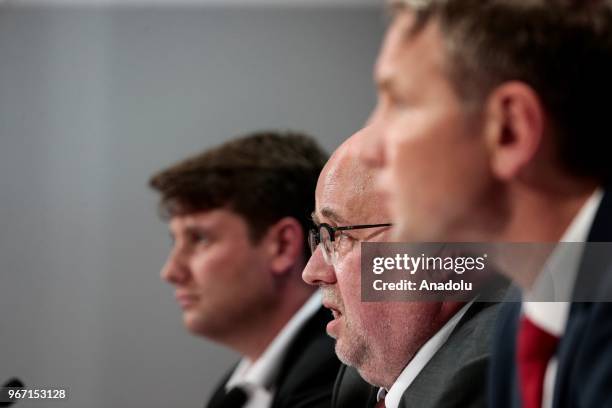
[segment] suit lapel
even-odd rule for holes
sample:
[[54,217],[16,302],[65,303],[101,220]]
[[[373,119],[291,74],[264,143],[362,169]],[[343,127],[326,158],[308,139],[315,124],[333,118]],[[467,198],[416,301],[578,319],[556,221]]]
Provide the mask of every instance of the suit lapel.
[[286,378],[298,359],[302,356],[305,348],[312,342],[313,338],[319,336],[322,329],[330,319],[330,313],[321,306],[314,316],[309,319],[299,331],[285,353],[285,356],[275,382],[277,388],[281,388]]
[[473,384],[482,384],[486,377],[488,359],[490,354],[489,339],[497,312],[497,304],[490,302],[475,302],[468,309],[446,341],[437,351],[426,364],[403,393],[399,407],[439,407],[443,406],[464,407],[481,406],[485,404],[485,392],[481,389],[480,385],[474,388]]
[[612,186],[610,189],[606,189],[599,208],[596,215],[588,237],[588,242],[612,242]]
[[206,408],[211,408],[218,407],[225,396],[226,395],[225,386],[227,382],[236,368],[238,364],[237,362],[224,376],[220,381],[217,387],[205,407]]

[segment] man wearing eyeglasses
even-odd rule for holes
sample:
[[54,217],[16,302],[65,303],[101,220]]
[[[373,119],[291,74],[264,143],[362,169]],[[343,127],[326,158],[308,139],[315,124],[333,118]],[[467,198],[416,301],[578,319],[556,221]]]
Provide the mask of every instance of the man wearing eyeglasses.
[[[389,240],[392,228],[380,194],[373,189],[373,173],[357,160],[354,148],[361,138],[377,130],[370,126],[360,131],[347,141],[335,152],[322,171],[316,189],[316,207],[313,217],[316,227],[309,233],[313,254],[303,273],[304,281],[322,288],[324,306],[331,310],[334,318],[327,326],[327,333],[336,339],[335,351],[342,362],[355,368],[342,367],[334,392],[334,407],[371,407],[484,407],[484,386],[488,356],[487,346],[496,310],[494,304],[450,302],[361,302],[361,274],[360,243],[364,241],[384,242]],[[374,392],[368,392],[356,378],[354,368],[365,381],[375,386]]]
[[189,331],[229,347],[243,356],[240,362],[228,372],[207,404],[207,408],[329,408],[334,378],[340,364],[333,353],[333,343],[323,332],[330,315],[320,306],[320,296],[300,279],[308,254],[306,235],[313,206],[312,192],[326,156],[314,140],[307,136],[293,133],[260,132],[236,139],[181,162],[161,172],[151,180],[151,186],[162,194],[161,206],[168,217],[173,246],[161,274],[175,289],[185,325]]

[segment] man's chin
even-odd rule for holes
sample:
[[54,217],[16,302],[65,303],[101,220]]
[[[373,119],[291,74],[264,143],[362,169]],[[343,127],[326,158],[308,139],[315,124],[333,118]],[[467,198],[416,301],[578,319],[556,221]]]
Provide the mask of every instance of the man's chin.
[[200,315],[197,312],[188,310],[183,312],[183,324],[186,330],[192,334],[200,336],[207,335],[210,330],[210,324],[202,319]]
[[343,337],[337,337],[335,345],[335,352],[339,360],[343,363],[350,366],[354,367],[358,369],[362,364],[363,357],[363,353],[359,352],[354,346],[345,342]]
[[355,369],[362,378],[364,380],[368,383],[375,386],[380,387],[384,386],[381,376],[382,375],[381,366],[374,366],[374,362],[371,358],[367,358],[366,354],[354,352],[352,353],[345,349],[344,349],[336,343],[335,351],[338,358],[342,363]]
[[350,366],[355,367],[355,363],[349,354],[344,352],[342,345],[337,341],[336,340],[335,347],[335,352],[338,359],[344,364]]

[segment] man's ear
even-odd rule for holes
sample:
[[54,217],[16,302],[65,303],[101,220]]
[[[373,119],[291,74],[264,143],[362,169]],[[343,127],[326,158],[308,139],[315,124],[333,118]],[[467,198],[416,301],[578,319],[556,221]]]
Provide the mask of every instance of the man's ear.
[[544,129],[545,111],[539,98],[533,89],[523,82],[513,81],[503,84],[495,89],[489,96],[486,103],[484,113],[485,125],[484,130],[486,143],[491,159],[491,170],[496,177],[505,181],[513,179],[528,166],[536,154],[542,143]]
[[266,239],[270,257],[270,264],[272,272],[276,275],[283,275],[292,270],[295,265],[303,260],[304,236],[304,231],[298,220],[292,217],[284,217],[267,230]]

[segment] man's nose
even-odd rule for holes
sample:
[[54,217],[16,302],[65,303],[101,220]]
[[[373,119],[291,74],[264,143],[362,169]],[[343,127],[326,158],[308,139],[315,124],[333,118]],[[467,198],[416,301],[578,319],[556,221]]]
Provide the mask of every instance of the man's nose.
[[169,254],[165,264],[162,269],[160,274],[162,279],[173,285],[177,285],[184,284],[189,278],[189,270],[183,253],[181,253],[180,248],[175,247]]
[[334,268],[326,263],[323,257],[322,249],[319,244],[313,253],[306,266],[302,274],[302,277],[305,282],[311,285],[315,285],[319,286],[327,284],[332,284],[336,282],[336,277]]
[[366,127],[360,131],[356,140],[356,144],[357,158],[365,163],[368,167],[375,168],[383,167],[385,160],[382,120],[376,110],[372,115]]

